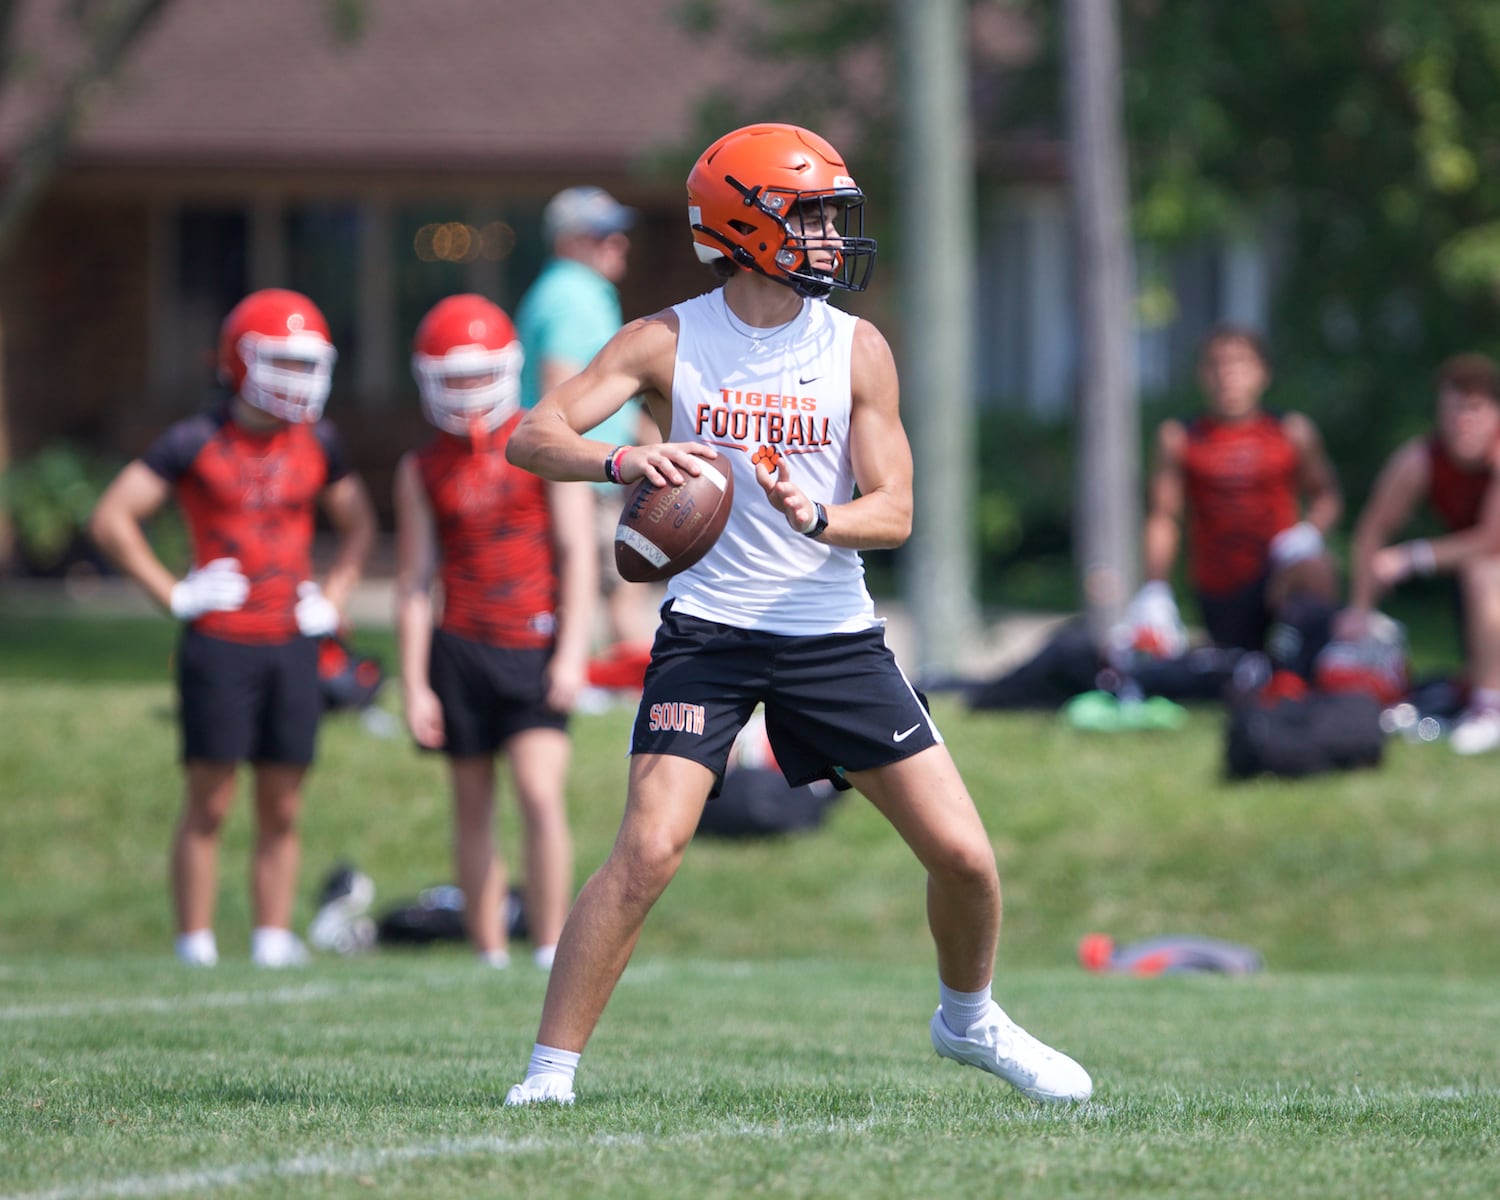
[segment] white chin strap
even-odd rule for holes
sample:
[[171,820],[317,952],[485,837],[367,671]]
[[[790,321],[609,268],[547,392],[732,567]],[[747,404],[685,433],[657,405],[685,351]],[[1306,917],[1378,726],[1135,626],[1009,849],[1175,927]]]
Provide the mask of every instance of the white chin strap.
[[[251,333],[242,338],[238,348],[246,367],[246,377],[240,393],[247,403],[280,419],[297,423],[312,423],[320,419],[330,391],[332,371],[338,354],[330,343],[315,335],[293,335],[282,339]],[[284,365],[288,360],[306,364],[306,369]]]
[[[520,373],[523,357],[519,343],[504,348],[496,350],[475,347],[459,348],[439,357],[418,353],[413,355],[413,370],[419,385],[424,413],[431,425],[456,436],[469,436],[477,426],[493,432],[519,408]],[[453,380],[466,380],[467,386],[455,384]]]

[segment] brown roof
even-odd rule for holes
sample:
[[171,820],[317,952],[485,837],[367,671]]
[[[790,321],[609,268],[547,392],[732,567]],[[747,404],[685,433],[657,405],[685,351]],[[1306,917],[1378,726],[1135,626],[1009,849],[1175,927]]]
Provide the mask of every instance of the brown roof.
[[[694,104],[725,73],[730,54],[719,44],[689,35],[676,19],[683,0],[362,0],[366,27],[355,41],[339,42],[325,15],[332,6],[310,0],[176,0],[132,49],[121,71],[93,97],[88,123],[73,144],[73,165],[367,167],[393,163],[477,170],[573,168],[582,162],[621,171],[640,156],[692,136]],[[10,149],[78,50],[60,13],[71,0],[23,0],[19,45],[32,64],[0,97],[0,156]]]

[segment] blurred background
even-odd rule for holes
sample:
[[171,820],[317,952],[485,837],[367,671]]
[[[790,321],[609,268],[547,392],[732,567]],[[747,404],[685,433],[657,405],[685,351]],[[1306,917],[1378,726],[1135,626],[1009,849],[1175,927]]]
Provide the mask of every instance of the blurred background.
[[[935,553],[960,589],[963,621],[1018,608],[1066,611],[1080,607],[1079,531],[1106,496],[1081,507],[1078,452],[1091,372],[1110,372],[1125,432],[1114,436],[1116,507],[1138,505],[1140,445],[1162,415],[1194,410],[1193,355],[1206,328],[1228,320],[1266,332],[1278,372],[1268,402],[1309,412],[1321,424],[1354,513],[1389,449],[1430,421],[1434,365],[1455,350],[1495,351],[1500,232],[1500,15],[1484,0],[1272,0],[1233,6],[1182,0],[549,0],[9,0],[0,12],[0,588],[38,577],[87,583],[104,569],[79,532],[98,488],[166,424],[213,401],[215,331],[231,304],[250,289],[279,284],[308,292],[329,316],[340,355],[330,407],[389,525],[390,472],[424,432],[408,361],[412,326],[434,300],[454,290],[477,290],[511,308],[542,264],[541,206],[561,186],[598,183],[641,211],[621,300],[628,319],[705,289],[710,281],[689,252],[682,180],[707,140],[748,120],[792,120],[822,130],[850,159],[881,249],[874,288],[849,304],[881,325],[897,350],[918,465],[959,455],[924,504],[946,518],[916,549],[870,557],[872,584],[883,599],[911,598]],[[1100,82],[1117,103],[1121,161],[1129,288],[1117,310],[1129,353],[1113,365],[1088,355],[1081,305],[1094,271],[1080,244],[1079,163],[1079,27],[1104,18],[1120,67]],[[166,519],[153,535],[183,565],[181,530]],[[1135,546],[1117,547],[1127,577]]]

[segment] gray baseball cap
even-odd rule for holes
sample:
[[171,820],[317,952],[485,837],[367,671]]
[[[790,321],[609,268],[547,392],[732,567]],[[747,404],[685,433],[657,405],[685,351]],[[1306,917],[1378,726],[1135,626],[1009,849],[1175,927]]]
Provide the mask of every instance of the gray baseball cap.
[[600,238],[631,229],[636,219],[636,210],[618,203],[605,189],[594,186],[577,186],[560,191],[548,202],[543,214],[544,234],[550,242],[564,235],[581,233]]

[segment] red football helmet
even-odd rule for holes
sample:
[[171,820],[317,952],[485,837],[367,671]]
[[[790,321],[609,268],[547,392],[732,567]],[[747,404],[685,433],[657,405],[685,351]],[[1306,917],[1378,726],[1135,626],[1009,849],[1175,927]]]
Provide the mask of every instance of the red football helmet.
[[419,325],[414,338],[412,364],[427,419],[438,428],[458,436],[470,436],[477,430],[494,431],[518,408],[523,353],[512,322],[500,307],[477,293],[449,296],[430,309]]
[[218,371],[220,379],[251,405],[286,421],[312,423],[320,418],[330,390],[333,365],[337,356],[324,315],[308,297],[294,291],[272,288],[253,292],[238,303],[225,319],[220,330]]
[[699,157],[688,178],[689,218],[698,257],[705,263],[723,257],[793,288],[799,295],[821,297],[835,289],[862,291],[868,284],[876,252],[876,241],[863,236],[863,196],[838,152],[821,136],[794,125],[757,123],[722,136]]

